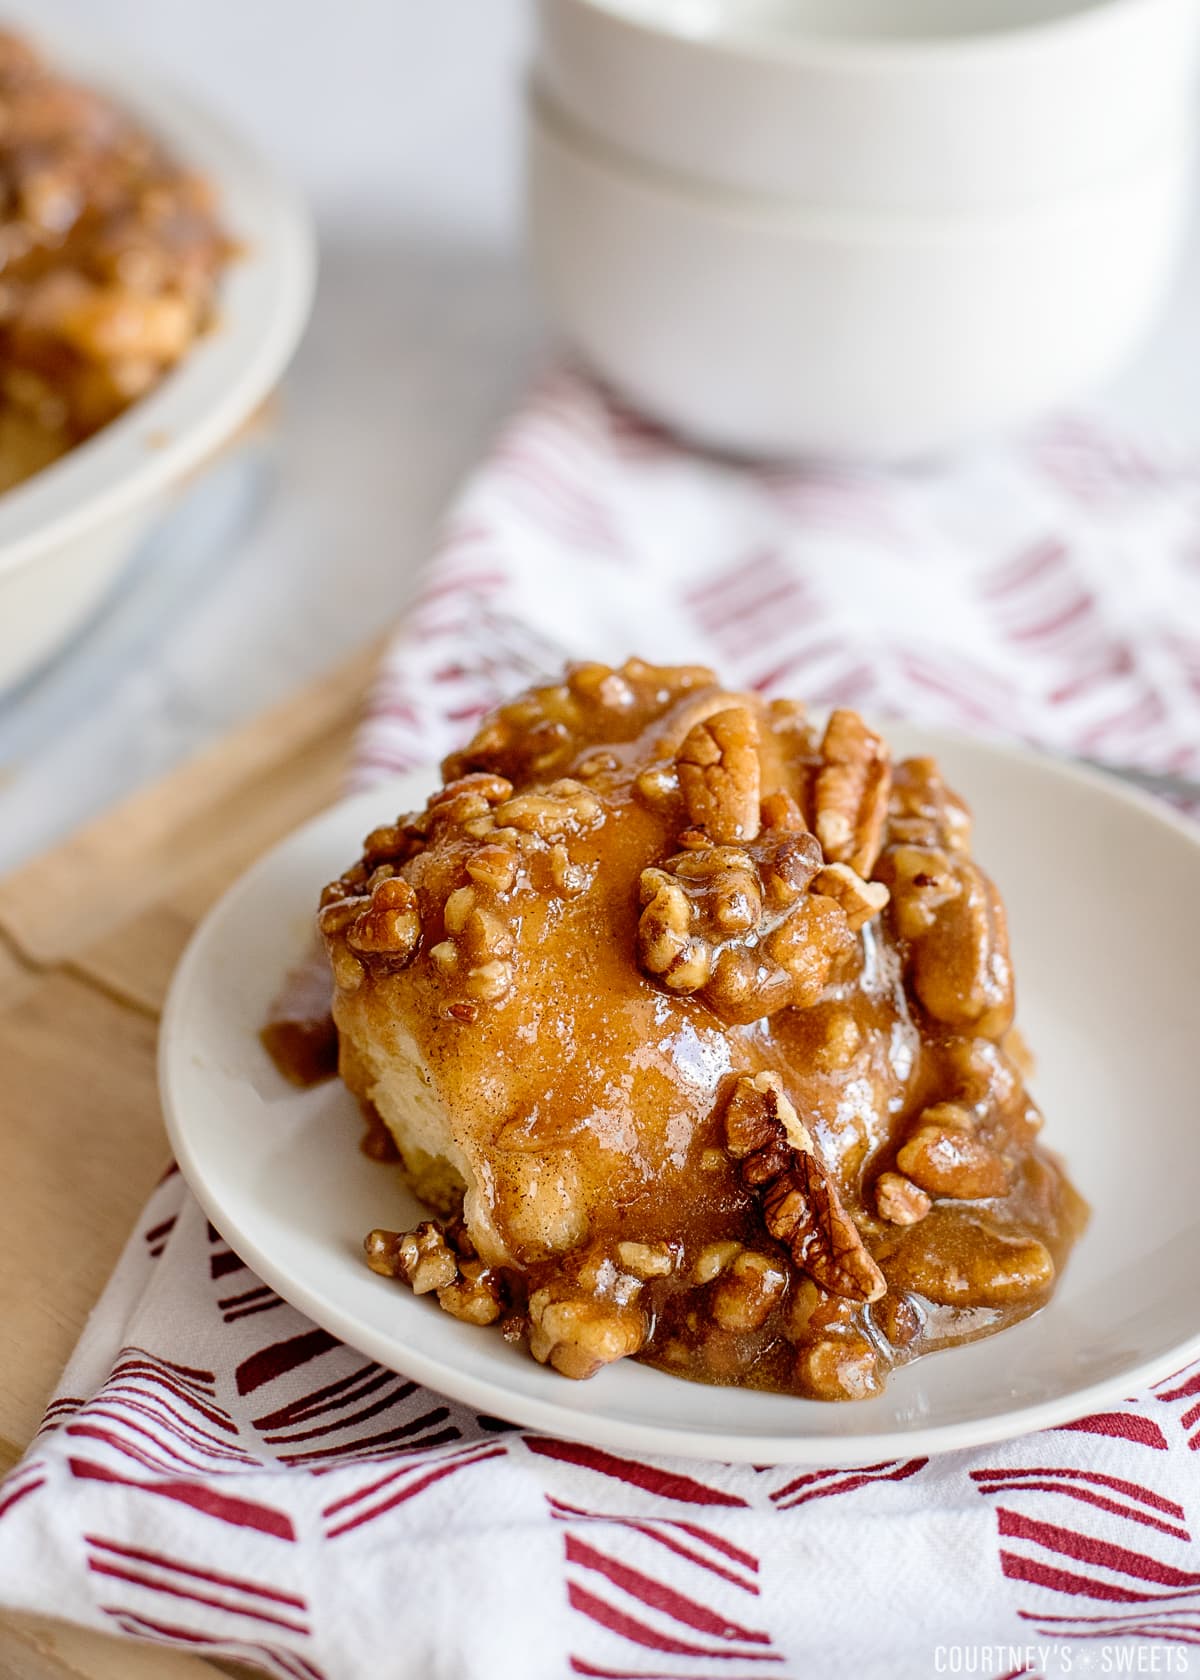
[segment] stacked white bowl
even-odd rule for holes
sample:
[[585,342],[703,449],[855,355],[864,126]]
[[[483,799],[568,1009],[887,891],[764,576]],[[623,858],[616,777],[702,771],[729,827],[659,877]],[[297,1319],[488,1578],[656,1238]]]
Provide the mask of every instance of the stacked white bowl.
[[1160,303],[1189,206],[1197,118],[1200,0],[538,0],[538,40],[529,96],[528,218],[534,268],[550,311],[567,339],[621,394],[697,441],[735,452],[905,459],[938,453],[1096,385],[1132,350]]

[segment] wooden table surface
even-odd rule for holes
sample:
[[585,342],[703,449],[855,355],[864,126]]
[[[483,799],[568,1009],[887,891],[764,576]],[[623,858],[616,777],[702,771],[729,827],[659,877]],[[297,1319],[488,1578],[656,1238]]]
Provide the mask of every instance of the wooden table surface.
[[[163,1171],[168,1152],[156,1097],[155,1052],[158,1013],[173,966],[195,923],[228,882],[266,847],[338,795],[353,729],[374,662],[372,647],[282,707],[264,716],[0,882],[0,1133],[5,1168],[0,1186],[0,1474],[18,1460],[144,1201]],[[241,1670],[31,1617],[0,1614],[0,1680],[196,1680]]]

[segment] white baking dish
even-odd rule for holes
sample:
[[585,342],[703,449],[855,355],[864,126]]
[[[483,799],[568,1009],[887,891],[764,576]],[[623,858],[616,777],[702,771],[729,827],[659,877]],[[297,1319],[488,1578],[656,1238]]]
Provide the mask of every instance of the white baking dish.
[[222,277],[218,323],[153,392],[84,444],[0,498],[0,690],[8,688],[39,666],[93,611],[174,487],[228,441],[274,386],[299,339],[311,302],[315,269],[313,236],[307,213],[297,196],[253,149],[186,97],[113,51],[52,35],[40,42],[52,63],[112,97],[160,136],[173,155],[210,178],[218,193],[224,225],[243,248]]
[[930,456],[1099,382],[1128,353],[1152,318],[1169,275],[1189,196],[1190,132],[1178,131],[1104,183],[1008,211],[973,215],[883,215],[810,209],[685,182],[606,149],[535,93],[529,121],[528,217],[532,260],[548,309],[564,336],[625,396],[687,435],[718,448],[763,455],[824,454],[899,459]]

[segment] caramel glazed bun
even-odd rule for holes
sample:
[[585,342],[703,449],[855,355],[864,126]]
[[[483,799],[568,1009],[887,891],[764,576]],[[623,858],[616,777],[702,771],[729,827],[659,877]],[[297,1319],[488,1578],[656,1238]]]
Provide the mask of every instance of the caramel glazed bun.
[[1037,1145],[1041,1116],[1021,1083],[1004,912],[994,887],[970,856],[970,815],[928,758],[891,765],[885,742],[848,709],[815,729],[798,703],[725,691],[708,668],[657,668],[633,659],[618,670],[586,663],[502,706],[444,766],[445,784],[424,809],[369,834],[361,860],[323,891],[319,922],[332,964],[342,1079],[393,1135],[408,1183],[442,1220],[367,1236],[367,1261],[466,1321],[497,1325],[566,1376],[581,1378],[626,1355],[693,1379],[844,1400],[879,1393],[891,1367],[931,1349],[992,1332],[1044,1305],[1086,1211],[1055,1159]]

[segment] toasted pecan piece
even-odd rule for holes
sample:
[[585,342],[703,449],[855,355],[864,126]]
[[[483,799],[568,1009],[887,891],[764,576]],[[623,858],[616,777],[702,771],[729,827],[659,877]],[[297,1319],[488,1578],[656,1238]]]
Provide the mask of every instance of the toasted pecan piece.
[[917,1223],[929,1213],[932,1203],[928,1193],[902,1173],[886,1171],[880,1175],[876,1185],[876,1206],[879,1217],[887,1222],[903,1226]]
[[879,875],[891,892],[890,912],[896,933],[907,943],[906,967],[918,1000],[933,1018],[957,1030],[1000,1039],[1012,1025],[1014,995],[1005,910],[993,883],[972,859],[961,852],[904,842],[887,848],[879,862]]
[[917,1127],[898,1153],[897,1164],[912,1182],[931,1195],[970,1200],[1004,1195],[1008,1188],[1008,1171],[1001,1156],[971,1131],[956,1126],[939,1123],[940,1111],[953,1105],[936,1105],[920,1115]]
[[440,1307],[452,1316],[477,1325],[490,1324],[500,1317],[506,1301],[501,1272],[484,1264],[474,1252],[462,1229],[449,1233],[435,1222],[426,1220],[409,1233],[373,1229],[363,1241],[368,1266],[377,1273],[407,1283],[416,1295],[436,1293]]
[[822,859],[816,837],[806,831],[767,828],[753,841],[737,846],[711,844],[703,833],[684,833],[685,850],[642,872],[638,951],[641,966],[674,993],[701,993],[705,1002],[727,1022],[744,1023],[766,1017],[785,1007],[811,1008],[843,965],[853,958],[856,946],[851,918],[839,902],[822,892],[808,891]]

